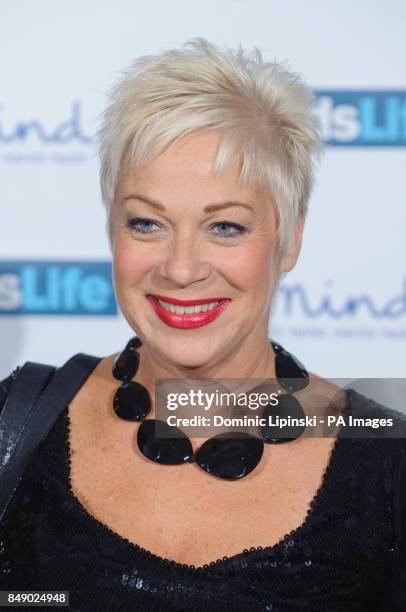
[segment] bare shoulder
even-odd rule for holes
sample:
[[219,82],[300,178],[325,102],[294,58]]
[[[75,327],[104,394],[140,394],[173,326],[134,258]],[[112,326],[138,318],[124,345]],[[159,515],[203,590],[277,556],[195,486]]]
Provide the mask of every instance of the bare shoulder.
[[112,375],[112,365],[118,353],[115,353],[102,358],[95,368],[91,373],[77,395],[94,395],[98,396],[109,387],[113,385],[117,386],[117,382]]
[[107,418],[112,415],[112,402],[115,391],[117,390],[118,382],[112,375],[112,366],[117,354],[112,354],[102,358],[73,399],[69,407],[69,415],[72,429],[82,431],[86,437],[97,433],[101,434],[100,428],[104,427],[104,423]]

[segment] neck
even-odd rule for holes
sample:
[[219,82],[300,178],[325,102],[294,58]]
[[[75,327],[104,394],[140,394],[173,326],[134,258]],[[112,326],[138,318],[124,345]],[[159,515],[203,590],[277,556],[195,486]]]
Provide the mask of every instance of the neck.
[[226,378],[261,379],[275,378],[274,354],[269,338],[265,337],[260,342],[255,338],[246,339],[240,346],[219,363],[190,368],[167,362],[144,344],[138,350],[141,356],[139,368],[135,379],[147,388],[152,396],[155,392],[156,379],[164,380],[169,378],[212,379]]
[[[251,338],[224,360],[217,364],[195,368],[179,367],[164,361],[145,345],[137,349],[141,356],[139,368],[136,375],[135,380],[146,387],[150,393],[152,404],[148,418],[155,418],[155,397],[156,379],[164,380],[169,378],[212,379],[275,379],[275,355],[268,338],[264,337],[261,343],[255,338]],[[209,438],[205,437],[194,438],[189,436],[194,451]]]

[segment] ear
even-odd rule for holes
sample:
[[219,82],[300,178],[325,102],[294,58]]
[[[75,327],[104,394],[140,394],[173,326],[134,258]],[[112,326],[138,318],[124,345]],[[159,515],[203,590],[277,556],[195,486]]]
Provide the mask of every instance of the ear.
[[280,273],[286,273],[291,271],[295,265],[297,261],[301,248],[304,226],[305,219],[303,213],[299,217],[294,233],[292,241],[288,251],[282,259],[280,266]]

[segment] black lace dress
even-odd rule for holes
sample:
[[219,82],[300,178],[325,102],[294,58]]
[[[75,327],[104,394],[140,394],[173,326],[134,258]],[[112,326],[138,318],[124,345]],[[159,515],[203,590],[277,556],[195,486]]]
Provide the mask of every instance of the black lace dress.
[[[121,537],[89,514],[71,492],[69,481],[68,415],[66,410],[61,414],[47,438],[40,446],[20,481],[0,527],[0,588],[10,590],[62,590],[70,592],[70,610],[83,612],[118,611],[273,611],[339,612],[350,611],[406,611],[406,555],[404,533],[406,526],[406,439],[349,439],[338,436],[321,485],[310,506],[305,521],[275,545],[254,548],[200,567],[181,564],[159,557]],[[0,411],[11,382],[10,377],[0,384]],[[356,392],[350,392],[348,398],[353,407],[368,401]]]

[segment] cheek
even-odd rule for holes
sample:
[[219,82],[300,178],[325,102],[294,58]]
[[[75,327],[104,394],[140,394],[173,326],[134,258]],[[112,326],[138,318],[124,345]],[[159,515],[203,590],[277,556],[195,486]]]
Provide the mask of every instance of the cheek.
[[150,267],[151,263],[148,258],[142,253],[142,249],[136,248],[134,241],[124,238],[120,238],[115,242],[113,257],[113,273],[116,285],[121,283],[124,284],[132,284],[138,281]]
[[126,245],[125,241],[121,240],[117,240],[115,244],[113,256],[113,273],[116,280],[125,279],[128,275],[132,268],[132,264],[131,249]]
[[235,278],[238,285],[243,289],[253,289],[258,288],[259,292],[263,291],[266,292],[276,279],[278,266],[273,246],[265,242],[260,241],[247,244],[241,249],[236,249],[231,258],[225,258],[225,266],[227,266],[229,273]]

